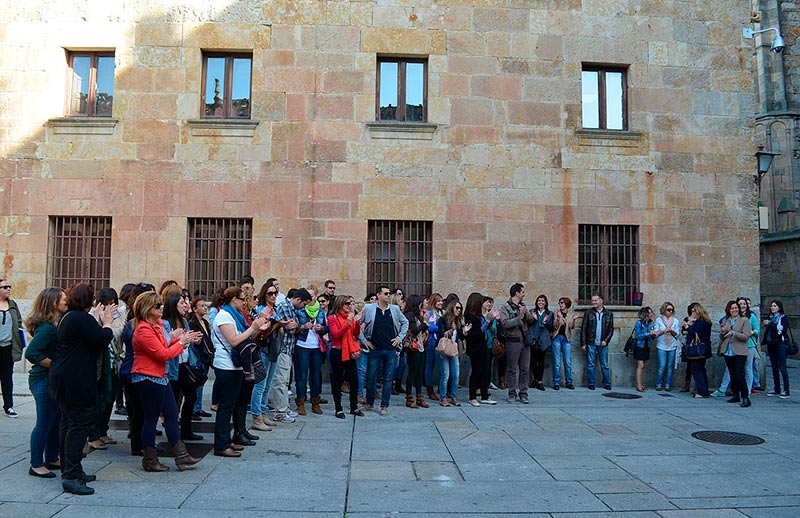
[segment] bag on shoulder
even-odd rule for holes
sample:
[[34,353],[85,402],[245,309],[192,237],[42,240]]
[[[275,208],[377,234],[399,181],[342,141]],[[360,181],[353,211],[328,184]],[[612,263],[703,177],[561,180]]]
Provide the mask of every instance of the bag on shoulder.
[[458,345],[451,339],[446,337],[442,337],[438,342],[436,347],[436,351],[446,357],[450,358],[458,356]]
[[637,346],[637,341],[635,337],[634,338],[635,326],[626,342],[623,350],[625,353],[626,357],[633,354]]
[[492,344],[491,351],[493,358],[502,358],[505,354],[505,349],[504,345],[498,338],[494,338]]
[[[786,346],[787,355],[792,356],[798,354],[800,350],[796,341],[794,340],[792,332],[791,327],[789,327],[787,322],[786,330],[784,333],[784,338]],[[786,335],[786,331],[788,331],[788,340]]]
[[249,340],[232,349],[231,356],[232,362],[236,367],[236,360],[234,360],[234,356],[238,357],[239,366],[242,368],[245,381],[251,381],[255,383],[262,381],[266,378],[266,369],[261,358],[258,346],[253,341]]

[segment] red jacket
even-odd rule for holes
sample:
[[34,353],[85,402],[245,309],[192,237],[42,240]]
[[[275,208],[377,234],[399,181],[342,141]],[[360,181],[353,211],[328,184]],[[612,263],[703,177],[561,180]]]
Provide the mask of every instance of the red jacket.
[[162,328],[147,322],[139,322],[134,332],[132,342],[134,354],[132,373],[158,377],[164,377],[166,366],[165,362],[180,355],[184,350],[177,337],[168,344]]
[[350,354],[360,349],[357,340],[360,334],[360,323],[357,321],[347,324],[347,317],[340,317],[337,315],[329,315],[327,321],[331,340],[332,348],[341,350],[342,361],[346,361],[350,360]]

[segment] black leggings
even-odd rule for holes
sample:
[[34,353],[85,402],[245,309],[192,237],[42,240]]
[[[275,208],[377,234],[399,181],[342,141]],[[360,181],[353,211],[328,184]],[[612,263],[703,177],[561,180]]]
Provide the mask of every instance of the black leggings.
[[13,373],[14,363],[12,353],[12,344],[5,347],[0,347],[0,390],[2,390],[3,398],[3,405],[5,411],[13,407]]
[[489,399],[490,358],[489,349],[485,346],[480,346],[468,352],[471,364],[471,373],[469,379],[469,400],[477,399],[477,390],[480,389],[481,393],[481,400]]
[[156,427],[159,417],[163,412],[164,418],[164,426],[169,443],[174,446],[180,439],[178,424],[178,412],[173,393],[169,385],[163,385],[147,380],[133,383],[141,399],[144,417],[141,432],[141,438],[143,447],[155,447]]
[[425,365],[425,353],[414,350],[407,349],[406,352],[408,371],[406,381],[406,393],[408,396],[412,395],[412,388],[415,389],[418,396],[423,394],[422,389]]
[[216,451],[221,451],[230,447],[231,441],[231,418],[237,403],[239,396],[243,378],[243,374],[241,370],[227,370],[216,368],[214,368],[215,375],[214,390],[217,394],[217,402],[218,408],[215,417],[215,443],[214,447]]
[[192,433],[192,416],[197,398],[197,387],[189,383],[185,372],[189,365],[184,363],[180,365],[178,380],[183,397],[180,415],[180,430],[182,436],[187,436]]
[[128,423],[130,438],[131,454],[141,454],[142,447],[141,432],[144,416],[141,402],[138,391],[133,383],[126,382],[123,387],[125,394],[126,404],[126,409],[128,412]]
[[731,387],[734,397],[737,397],[743,400],[749,398],[749,394],[745,377],[745,367],[747,356],[745,355],[737,355],[735,356],[724,356],[725,362],[728,368],[731,380]]
[[537,383],[542,382],[545,364],[546,351],[541,351],[536,345],[531,348],[531,361],[530,365],[531,371],[531,381],[532,385]]
[[344,411],[341,403],[342,395],[341,389],[343,381],[347,381],[350,386],[349,394],[350,412],[357,410],[358,386],[358,377],[356,360],[351,360],[343,361],[341,349],[332,348],[330,352],[330,360],[331,374],[330,383],[336,412]]

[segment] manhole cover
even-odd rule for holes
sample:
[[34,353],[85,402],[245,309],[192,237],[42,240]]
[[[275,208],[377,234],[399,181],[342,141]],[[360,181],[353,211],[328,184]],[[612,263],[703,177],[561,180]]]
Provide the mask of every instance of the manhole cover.
[[605,397],[617,399],[640,399],[642,396],[635,394],[628,393],[612,392],[609,392],[601,394]]
[[761,444],[765,442],[762,438],[752,435],[734,432],[720,431],[700,431],[690,434],[695,438],[703,441],[717,444],[743,446],[748,446]]

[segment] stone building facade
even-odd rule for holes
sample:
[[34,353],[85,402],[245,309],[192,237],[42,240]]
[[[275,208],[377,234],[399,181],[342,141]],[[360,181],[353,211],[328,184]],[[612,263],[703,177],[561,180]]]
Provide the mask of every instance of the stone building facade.
[[[614,289],[623,328],[629,329],[639,291],[647,304],[703,302],[717,317],[725,301],[737,295],[760,296],[756,195],[753,186],[753,54],[740,32],[752,15],[746,1],[719,0],[711,10],[705,1],[507,0],[303,0],[204,2],[194,0],[109,2],[31,1],[9,5],[0,19],[0,193],[0,234],[6,274],[18,299],[31,300],[67,263],[70,218],[108,218],[109,283],[116,287],[130,280],[193,282],[191,226],[216,218],[246,218],[249,232],[249,268],[259,283],[269,275],[281,278],[283,287],[335,278],[340,292],[360,295],[398,248],[382,252],[371,229],[393,221],[423,223],[431,256],[416,252],[417,266],[394,271],[409,291],[425,282],[442,293],[480,291],[504,300],[511,282],[526,282],[530,299],[538,293],[584,300],[592,289]],[[423,63],[422,88],[407,74],[406,121],[382,121],[383,62]],[[249,99],[229,103],[230,85],[223,80],[212,99],[208,58],[245,56],[252,62]],[[113,56],[113,108],[107,95],[77,99],[77,64],[70,59],[88,54],[91,59]],[[80,78],[98,82],[109,79],[99,65]],[[101,116],[70,116],[70,109],[87,109]],[[82,254],[99,257],[107,252],[89,247]],[[238,110],[250,110],[247,117],[224,117]],[[410,91],[423,93],[422,111]]]

